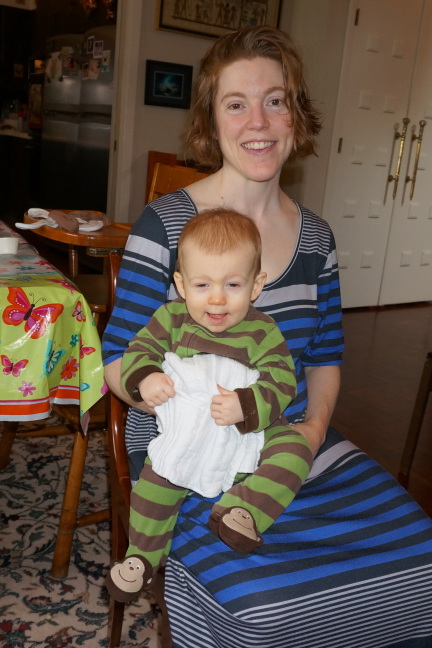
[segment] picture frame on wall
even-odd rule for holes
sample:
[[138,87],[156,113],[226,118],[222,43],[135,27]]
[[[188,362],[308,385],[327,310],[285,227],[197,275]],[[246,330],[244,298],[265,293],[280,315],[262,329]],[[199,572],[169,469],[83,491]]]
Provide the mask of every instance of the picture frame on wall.
[[281,0],[194,0],[159,0],[156,15],[156,28],[164,30],[172,30],[180,33],[191,34],[198,36],[214,38],[242,28],[263,24],[274,26],[278,26]]
[[146,67],[145,90],[145,104],[148,105],[187,109],[190,107],[192,82],[193,66],[150,60],[146,60]]

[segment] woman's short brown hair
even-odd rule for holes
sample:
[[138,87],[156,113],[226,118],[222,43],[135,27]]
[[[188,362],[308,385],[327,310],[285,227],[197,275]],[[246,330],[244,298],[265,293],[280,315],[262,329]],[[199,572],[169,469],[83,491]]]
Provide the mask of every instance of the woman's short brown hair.
[[181,233],[178,244],[178,266],[181,272],[182,264],[187,253],[185,249],[188,243],[193,243],[201,250],[209,254],[221,254],[232,251],[246,244],[250,244],[254,252],[254,273],[259,274],[261,266],[261,239],[259,231],[253,220],[246,216],[232,209],[220,207],[201,212],[187,222]]
[[212,171],[218,170],[222,165],[222,154],[216,136],[216,127],[214,115],[214,102],[218,87],[218,82],[221,71],[227,66],[239,60],[246,59],[251,60],[258,57],[271,59],[281,63],[284,79],[287,103],[294,130],[294,154],[303,156],[315,153],[314,140],[321,127],[319,112],[313,107],[305,80],[302,59],[297,49],[289,37],[279,29],[267,26],[259,26],[245,29],[225,35],[217,40],[202,60],[199,74],[194,85],[194,97],[191,109],[191,124],[186,134],[186,143],[189,153],[196,162]]

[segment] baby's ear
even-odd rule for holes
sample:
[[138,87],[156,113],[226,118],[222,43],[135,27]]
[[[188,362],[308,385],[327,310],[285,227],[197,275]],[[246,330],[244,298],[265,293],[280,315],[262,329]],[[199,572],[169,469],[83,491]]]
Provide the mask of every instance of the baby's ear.
[[182,298],[185,299],[185,298],[184,282],[181,273],[177,271],[175,272],[174,273],[174,280],[177,290],[177,291]]
[[255,301],[258,297],[263,289],[264,286],[267,278],[267,274],[265,272],[261,272],[256,276],[253,288],[251,297],[251,301]]

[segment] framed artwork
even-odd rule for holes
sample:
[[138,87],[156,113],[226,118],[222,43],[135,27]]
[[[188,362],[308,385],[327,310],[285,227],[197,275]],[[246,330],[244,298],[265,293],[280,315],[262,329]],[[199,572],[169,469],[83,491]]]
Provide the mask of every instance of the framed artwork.
[[246,27],[262,24],[278,26],[281,0],[159,0],[156,18],[156,25],[157,29],[172,30],[182,33],[187,33],[205,37],[216,37]]
[[145,104],[149,105],[188,109],[190,107],[193,66],[150,60],[146,60],[146,67],[145,92]]

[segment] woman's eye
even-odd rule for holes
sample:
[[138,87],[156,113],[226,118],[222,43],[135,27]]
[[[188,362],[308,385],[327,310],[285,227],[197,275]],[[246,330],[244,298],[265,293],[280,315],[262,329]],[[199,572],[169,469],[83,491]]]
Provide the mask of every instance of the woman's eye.
[[239,103],[233,103],[228,106],[228,110],[232,111],[236,111],[241,109],[242,107],[243,106]]
[[274,98],[269,101],[269,106],[277,112],[281,114],[289,113],[288,112],[288,107],[284,99],[280,98]]

